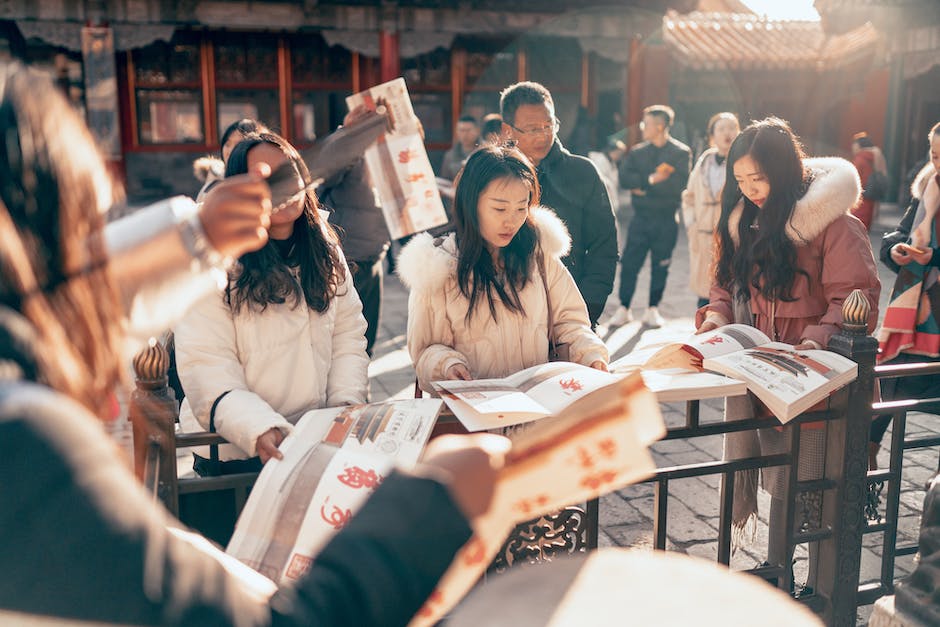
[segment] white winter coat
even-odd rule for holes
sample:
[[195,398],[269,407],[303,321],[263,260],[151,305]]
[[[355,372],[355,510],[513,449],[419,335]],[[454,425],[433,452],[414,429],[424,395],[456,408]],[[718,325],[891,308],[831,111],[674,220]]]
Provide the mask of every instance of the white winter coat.
[[[466,321],[469,302],[457,285],[457,249],[453,233],[437,240],[426,233],[414,238],[402,251],[398,261],[398,274],[410,289],[407,344],[422,390],[432,391],[430,382],[443,379],[447,369],[458,363],[466,366],[474,378],[491,378],[507,376],[522,369],[547,362],[549,346],[547,300],[537,263],[533,260],[528,281],[519,294],[525,314],[511,311],[497,303],[494,322],[485,298],[478,301],[473,317]],[[550,210],[535,207],[532,211],[545,257],[546,275],[553,311],[555,341],[569,345],[570,360],[587,366],[598,360],[608,362],[608,349],[590,327],[586,306],[573,279],[560,260],[570,249],[570,238],[564,225]]]
[[366,325],[352,278],[344,263],[346,278],[326,311],[320,314],[305,304],[292,308],[292,298],[286,304],[269,304],[262,313],[251,307],[244,307],[235,315],[224,300],[224,294],[214,294],[198,303],[175,328],[176,356],[179,377],[186,395],[180,410],[180,425],[184,432],[208,430],[211,405],[223,392],[230,391],[218,404],[215,414],[215,430],[236,446],[220,446],[220,459],[239,459],[256,455],[256,439],[274,426],[287,434],[298,419],[308,410],[366,401],[368,394],[368,360],[365,336]]
[[690,256],[690,276],[689,287],[701,298],[708,298],[712,280],[712,269],[716,249],[715,242],[715,233],[721,210],[720,202],[721,188],[714,193],[709,184],[711,171],[717,169],[723,174],[726,166],[717,164],[715,157],[718,152],[716,148],[711,148],[703,153],[690,174],[686,189],[682,194],[682,214],[687,233]]

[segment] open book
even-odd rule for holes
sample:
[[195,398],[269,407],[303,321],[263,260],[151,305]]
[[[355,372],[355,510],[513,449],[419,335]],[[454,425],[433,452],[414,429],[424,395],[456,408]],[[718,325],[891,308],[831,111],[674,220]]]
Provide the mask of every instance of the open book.
[[291,434],[280,444],[283,460],[272,459],[265,464],[238,519],[226,552],[276,582],[295,580],[306,572],[314,556],[363,503],[394,467],[407,469],[415,466],[443,406],[439,399],[410,399],[405,400],[309,411],[299,420]]
[[563,418],[571,414],[584,413],[586,407],[603,402],[618,392],[613,386],[620,377],[582,365],[566,362],[551,362],[525,369],[503,379],[492,379],[437,381],[433,384],[456,417],[471,432],[517,425],[553,415]]
[[686,342],[651,347],[630,354],[610,365],[612,370],[622,372],[634,370],[683,369],[691,371],[710,371],[743,381],[751,392],[783,423],[793,419],[857,377],[857,364],[851,360],[826,350],[796,350],[791,345],[772,341],[763,333],[749,325],[731,324],[700,335],[691,336]]

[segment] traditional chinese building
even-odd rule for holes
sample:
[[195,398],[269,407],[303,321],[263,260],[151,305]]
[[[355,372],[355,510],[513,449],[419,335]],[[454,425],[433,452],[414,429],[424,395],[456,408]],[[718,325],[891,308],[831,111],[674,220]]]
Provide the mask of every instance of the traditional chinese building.
[[345,114],[347,95],[400,75],[405,76],[433,161],[450,145],[455,121],[461,113],[481,115],[498,110],[498,91],[514,81],[530,79],[544,83],[554,94],[565,140],[589,119],[605,121],[589,127],[588,138],[616,131],[616,116],[624,110],[625,70],[632,40],[657,29],[667,8],[691,10],[694,0],[544,0],[507,3],[496,0],[370,0],[218,1],[100,0],[88,2],[13,0],[0,4],[0,33],[7,41],[7,55],[48,67],[80,108],[135,199],[196,192],[190,163],[196,156],[218,151],[219,135],[229,123],[242,117],[256,117],[301,146],[335,129]]

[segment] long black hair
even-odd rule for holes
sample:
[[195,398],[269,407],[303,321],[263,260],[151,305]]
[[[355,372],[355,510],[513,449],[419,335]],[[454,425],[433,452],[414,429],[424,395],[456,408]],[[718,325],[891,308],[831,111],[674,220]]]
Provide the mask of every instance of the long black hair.
[[[284,258],[271,240],[259,250],[242,255],[226,290],[226,300],[233,311],[238,312],[244,304],[254,306],[262,311],[270,304],[280,304],[292,299],[294,308],[303,302],[318,312],[326,311],[341,284],[345,283],[345,271],[336,235],[331,226],[319,216],[317,200],[312,191],[304,195],[303,213],[295,222],[291,240],[294,250]],[[248,172],[248,151],[263,142],[279,148],[293,164],[304,181],[309,180],[309,171],[294,147],[282,137],[272,132],[264,132],[247,137],[232,150],[226,168],[226,177]],[[293,278],[292,267],[299,267],[299,282]]]
[[488,145],[479,149],[470,156],[456,181],[454,208],[456,223],[456,238],[458,249],[457,282],[462,294],[470,300],[466,318],[469,321],[480,298],[485,295],[491,316],[496,319],[494,294],[508,310],[525,313],[519,294],[529,279],[529,271],[535,253],[538,236],[531,214],[507,246],[500,249],[505,281],[499,280],[493,259],[480,232],[478,209],[480,197],[491,182],[506,179],[522,180],[530,189],[529,208],[539,203],[540,190],[535,170],[527,158],[515,147]]
[[[750,124],[732,143],[726,163],[726,182],[721,199],[721,214],[718,225],[719,251],[716,272],[717,283],[733,292],[735,287],[747,299],[750,294],[749,288],[754,287],[764,298],[793,301],[792,289],[796,274],[806,274],[797,265],[796,244],[787,236],[787,228],[797,202],[805,193],[809,183],[803,164],[805,156],[801,143],[784,120],[772,117]],[[754,160],[769,183],[770,191],[761,209],[743,195],[734,175],[733,165],[746,154]],[[729,217],[743,199],[743,209],[737,229],[738,243],[736,247],[729,229]]]

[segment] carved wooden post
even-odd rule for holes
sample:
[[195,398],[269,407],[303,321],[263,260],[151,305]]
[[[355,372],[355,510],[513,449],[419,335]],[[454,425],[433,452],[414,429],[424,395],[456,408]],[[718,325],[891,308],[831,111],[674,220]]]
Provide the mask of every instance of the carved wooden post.
[[843,303],[843,330],[831,338],[828,349],[858,362],[858,378],[848,387],[844,409],[844,419],[829,420],[826,454],[826,477],[837,482],[832,495],[824,498],[823,521],[832,527],[832,537],[820,542],[817,583],[818,591],[829,600],[822,617],[828,625],[852,627],[856,624],[856,609],[862,541],[865,523],[864,512],[867,490],[866,484],[868,440],[874,380],[873,370],[878,347],[876,339],[866,334],[871,305],[861,290],[855,290]]
[[174,515],[178,514],[178,494],[176,468],[175,425],[178,415],[178,407],[172,390],[168,388],[169,355],[161,343],[152,338],[148,345],[135,356],[133,363],[136,376],[136,389],[131,395],[129,412],[133,427],[135,472],[148,490],[154,490],[156,495]]

